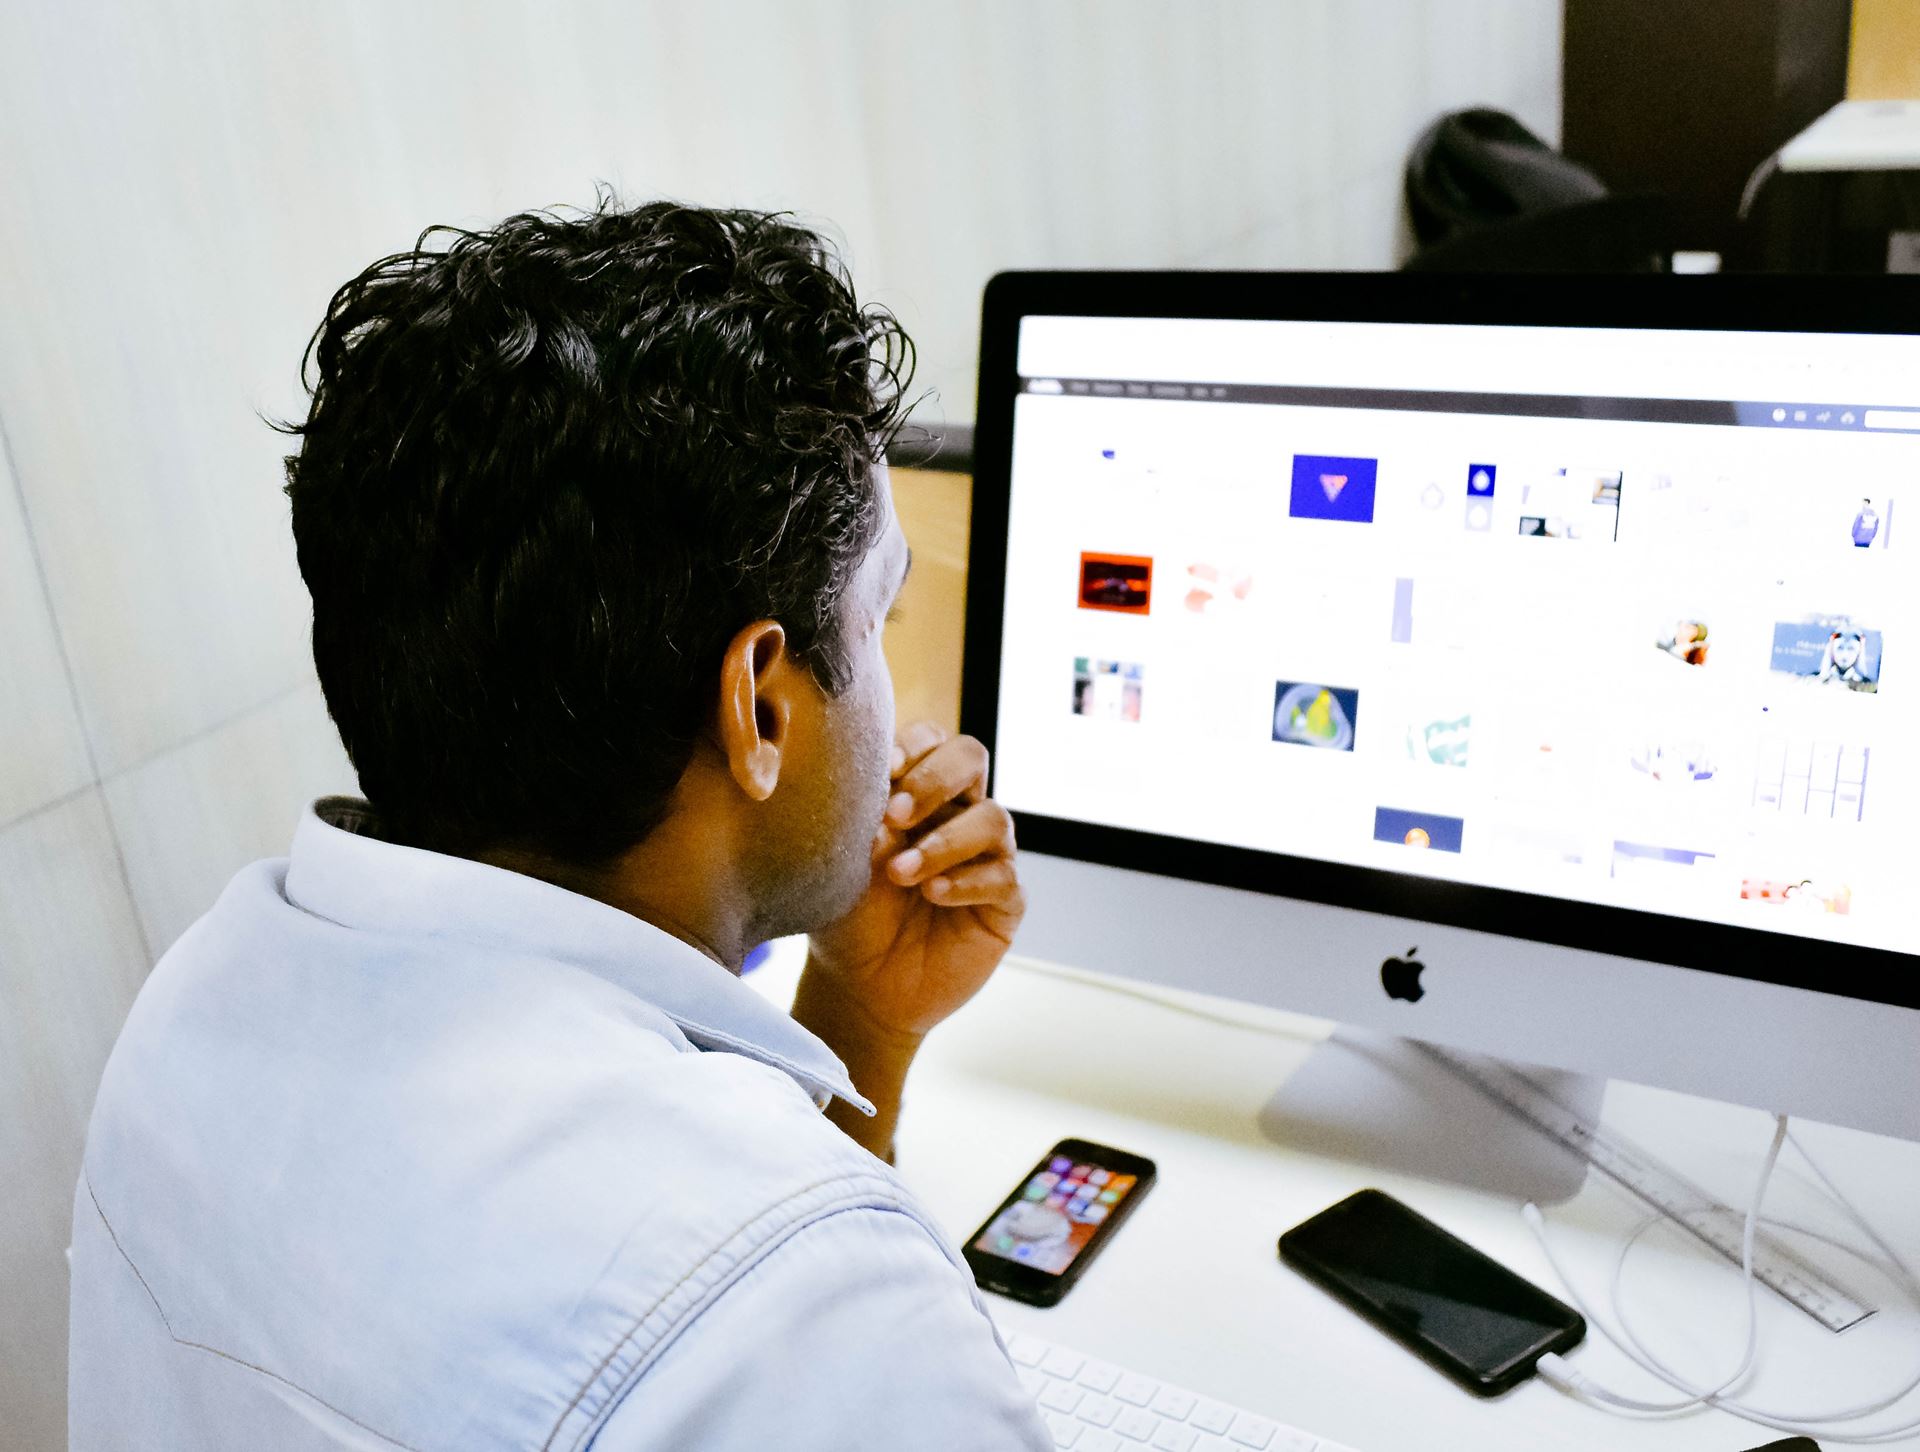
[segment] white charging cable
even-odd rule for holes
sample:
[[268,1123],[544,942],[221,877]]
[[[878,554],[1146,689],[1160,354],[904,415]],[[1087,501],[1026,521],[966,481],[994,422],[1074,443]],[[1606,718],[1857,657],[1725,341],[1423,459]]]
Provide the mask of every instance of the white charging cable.
[[1544,1217],[1536,1204],[1526,1204],[1521,1211],[1559,1280],[1586,1320],[1623,1354],[1650,1375],[1685,1395],[1682,1400],[1654,1401],[1626,1396],[1602,1385],[1553,1352],[1541,1358],[1537,1368],[1543,1380],[1602,1409],[1639,1416],[1668,1416],[1710,1405],[1771,1429],[1838,1442],[1869,1444],[1897,1440],[1920,1428],[1920,1417],[1886,1427],[1853,1430],[1841,1425],[1886,1409],[1920,1386],[1920,1372],[1892,1392],[1859,1405],[1818,1412],[1783,1412],[1741,1401],[1730,1393],[1753,1372],[1758,1350],[1757,1283],[1753,1273],[1753,1246],[1765,1193],[1784,1144],[1789,1139],[1834,1201],[1885,1256],[1910,1295],[1920,1304],[1920,1282],[1905,1261],[1879,1236],[1790,1131],[1787,1116],[1776,1116],[1775,1131],[1749,1205],[1742,1236],[1742,1279],[1747,1298],[1747,1329],[1745,1350],[1733,1372],[1713,1386],[1699,1386],[1679,1374],[1647,1347],[1625,1316],[1621,1285],[1627,1256],[1643,1234],[1663,1217],[1650,1215],[1628,1237],[1617,1257],[1610,1289],[1613,1313],[1621,1325],[1618,1333],[1585,1301],[1547,1239]]
[[[1759,1208],[1786,1137],[1787,1120],[1780,1116],[1745,1218],[1742,1240],[1742,1270],[1747,1299],[1745,1348],[1738,1364],[1726,1377],[1709,1388],[1699,1388],[1655,1371],[1663,1380],[1688,1394],[1684,1400],[1651,1402],[1620,1395],[1598,1386],[1552,1352],[1540,1360],[1541,1375],[1551,1383],[1596,1399],[1641,1414],[1670,1414],[1708,1403],[1740,1383],[1751,1371],[1757,1354],[1758,1336],[1757,1286],[1752,1273],[1752,1256]],[[1651,1359],[1633,1352],[1580,1300],[1564,1267],[1558,1262],[1545,1237],[1544,1217],[1536,1204],[1530,1202],[1522,1207],[1522,1216],[1539,1241],[1554,1270],[1588,1320],[1635,1361],[1652,1371]]]

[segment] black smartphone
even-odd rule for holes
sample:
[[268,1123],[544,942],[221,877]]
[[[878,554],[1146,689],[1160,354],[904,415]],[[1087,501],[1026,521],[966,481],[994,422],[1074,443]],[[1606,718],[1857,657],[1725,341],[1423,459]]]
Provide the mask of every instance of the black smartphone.
[[1585,1336],[1585,1319],[1569,1307],[1382,1191],[1365,1188],[1283,1234],[1278,1242],[1281,1259],[1476,1395],[1493,1396],[1533,1374],[1540,1356],[1576,1346]]
[[1053,1306],[1064,1297],[1152,1186],[1157,1170],[1150,1159],[1084,1140],[1066,1139],[1054,1146],[969,1239],[963,1253],[980,1287],[1035,1305]]

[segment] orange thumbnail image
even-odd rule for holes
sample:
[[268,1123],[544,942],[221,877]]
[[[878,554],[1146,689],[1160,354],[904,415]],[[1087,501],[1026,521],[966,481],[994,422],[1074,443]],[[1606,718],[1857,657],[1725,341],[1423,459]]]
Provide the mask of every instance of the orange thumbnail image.
[[1138,615],[1149,614],[1153,563],[1152,558],[1083,552],[1080,557],[1080,571],[1077,602],[1081,608],[1105,610]]

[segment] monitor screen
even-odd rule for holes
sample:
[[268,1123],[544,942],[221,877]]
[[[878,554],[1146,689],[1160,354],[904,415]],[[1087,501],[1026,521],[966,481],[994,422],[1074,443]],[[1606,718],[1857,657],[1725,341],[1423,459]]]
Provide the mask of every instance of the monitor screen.
[[[972,703],[990,703],[995,793],[1022,820],[1023,841],[1278,892],[1702,967],[1766,942],[1790,978],[1820,987],[1804,942],[1920,953],[1911,835],[1920,805],[1920,338],[1889,333],[1029,313],[1012,319],[996,378],[982,371],[983,442],[989,408],[1001,411],[999,458],[977,465],[994,490],[1004,487],[1004,559],[989,559],[998,593],[991,681],[971,681]],[[1044,843],[1028,837],[1029,820],[1058,826]]]

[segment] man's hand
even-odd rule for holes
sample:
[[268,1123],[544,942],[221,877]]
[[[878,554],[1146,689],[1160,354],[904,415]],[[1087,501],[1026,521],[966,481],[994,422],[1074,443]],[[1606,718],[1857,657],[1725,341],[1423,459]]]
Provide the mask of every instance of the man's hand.
[[976,994],[1005,953],[1024,912],[1024,895],[1016,873],[1013,823],[1007,811],[986,798],[986,749],[973,737],[952,737],[932,723],[916,723],[900,731],[892,761],[893,794],[873,849],[873,876],[867,894],[846,918],[812,936],[808,975],[825,975],[882,1034],[917,1040]]
[[986,797],[987,753],[977,739],[951,736],[932,723],[916,723],[900,731],[892,760],[893,794],[873,847],[871,884],[865,896],[844,919],[812,935],[810,956],[795,999],[793,1015],[842,1055],[863,1092],[882,1108],[879,1120],[848,1129],[880,1153],[890,1144],[899,1084],[923,1036],[978,992],[1006,952],[1026,907],[1016,868],[1013,825],[1009,813]]

